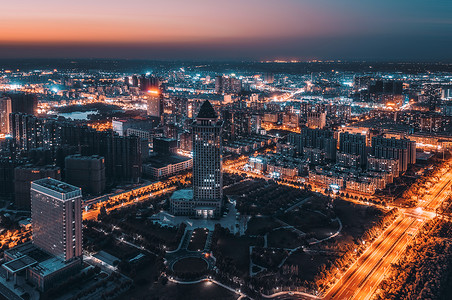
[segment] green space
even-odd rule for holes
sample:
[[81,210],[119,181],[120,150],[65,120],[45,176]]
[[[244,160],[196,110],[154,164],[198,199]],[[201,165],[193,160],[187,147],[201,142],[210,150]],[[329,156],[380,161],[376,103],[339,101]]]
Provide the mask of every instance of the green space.
[[216,265],[219,269],[236,276],[243,276],[249,273],[249,246],[263,246],[263,239],[261,236],[260,238],[245,236],[240,237],[230,234],[229,231],[218,226],[217,225],[212,240],[212,250],[217,260]]
[[337,255],[333,253],[329,254],[328,253],[310,254],[306,253],[301,249],[294,253],[287,259],[282,268],[289,276],[289,274],[299,280],[304,281],[313,282],[320,271],[325,265],[329,265],[331,261],[337,258]]
[[265,235],[265,233],[269,232],[273,229],[281,226],[281,224],[276,221],[275,221],[273,217],[257,216],[253,216],[249,221],[247,225],[247,229],[246,234],[249,235]]
[[140,250],[134,247],[128,245],[119,241],[112,236],[98,231],[91,228],[86,228],[83,233],[84,233],[84,244],[89,250],[97,252],[102,250],[116,257],[120,260],[127,260],[136,256],[140,253]]
[[164,267],[163,259],[151,255],[147,255],[145,260],[141,260],[136,263],[121,263],[119,266],[122,272],[133,279],[134,288],[127,292],[127,299],[145,299],[149,296],[154,285],[158,284],[158,281],[160,274]]
[[280,249],[269,248],[255,247],[252,253],[252,259],[253,263],[266,268],[270,270],[277,271],[278,267],[287,256],[288,252],[284,250]]
[[281,229],[277,229],[269,232],[267,238],[268,247],[273,248],[287,248],[292,249],[300,246],[304,244],[304,238],[302,238],[296,233],[290,230],[291,229],[282,228]]
[[384,217],[384,211],[381,210],[373,206],[367,206],[341,200],[337,199],[339,200],[335,200],[334,207],[334,211],[337,217],[339,217],[343,225],[342,235],[350,235],[355,238],[361,237],[366,230],[371,228]]
[[246,180],[232,185],[224,189],[224,194],[234,196],[237,202],[236,207],[240,213],[254,216],[257,215],[273,215],[276,213],[281,212],[310,195],[309,191],[302,189],[293,188],[288,186],[278,184],[273,180],[268,181],[261,179],[255,179],[251,180]]
[[336,232],[339,226],[337,221],[332,221],[330,217],[321,213],[322,212],[317,211],[302,209],[298,208],[294,210],[284,214],[279,218],[284,222],[309,235],[319,240],[329,236],[333,233]]
[[179,274],[182,273],[194,273],[203,272],[207,270],[208,266],[207,262],[204,259],[196,257],[186,257],[188,258],[183,258],[175,262],[172,267],[174,272]]
[[213,299],[218,300],[234,300],[238,299],[238,295],[222,287],[210,282],[203,282],[195,284],[178,284],[165,281],[165,284],[159,282],[147,288],[147,293],[138,295],[132,294],[128,295],[127,299],[134,300],[209,300]]

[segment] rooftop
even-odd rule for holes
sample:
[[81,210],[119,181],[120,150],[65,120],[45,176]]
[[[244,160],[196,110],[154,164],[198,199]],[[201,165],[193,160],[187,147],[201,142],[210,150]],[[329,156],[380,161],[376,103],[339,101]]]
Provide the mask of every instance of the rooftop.
[[173,193],[171,197],[172,199],[187,200],[192,200],[193,198],[193,190],[191,189],[181,189],[183,190],[178,190]]
[[52,256],[48,259],[40,263],[33,266],[32,269],[39,273],[43,276],[46,276],[66,267],[69,264],[75,263],[77,261],[70,261],[66,262],[63,260],[57,257]]
[[120,261],[120,259],[104,251],[100,251],[92,256],[100,260],[109,265],[113,266],[116,263],[114,262]]
[[191,158],[177,155],[155,155],[157,156],[150,157],[145,164],[150,164],[152,167],[157,168],[162,168],[172,164],[175,164],[191,160]]
[[27,256],[30,257],[38,262],[41,262],[51,257],[51,255],[38,248],[31,242],[27,242],[27,243],[22,244],[10,249],[6,250],[5,253],[10,257],[19,258],[23,256]]
[[3,264],[3,267],[9,271],[13,273],[15,273],[33,265],[37,264],[37,261],[32,258],[28,256],[24,255],[24,256],[18,258],[7,262],[8,263]]
[[49,170],[58,170],[59,168],[58,166],[50,165],[41,166],[37,166],[30,164],[25,165],[16,167],[16,169],[27,170],[34,170],[38,171]]
[[32,182],[31,189],[32,190],[40,192],[61,200],[65,201],[77,197],[81,197],[81,189],[61,181],[50,178],[43,178],[45,179],[40,179]]
[[197,116],[197,118],[206,119],[216,119],[217,117],[217,115],[214,109],[211,104],[207,99],[202,105]]
[[10,272],[15,273],[20,271],[26,268],[31,268],[42,275],[42,276],[46,276],[55,272],[65,267],[69,264],[76,262],[76,261],[67,262],[57,257],[51,255],[42,250],[35,246],[32,242],[28,242],[5,251],[5,254],[14,259],[4,264],[3,263],[3,267]]
[[73,154],[75,155],[70,155],[66,157],[66,160],[70,159],[74,160],[95,160],[104,159],[104,157],[99,155],[83,156],[79,154]]

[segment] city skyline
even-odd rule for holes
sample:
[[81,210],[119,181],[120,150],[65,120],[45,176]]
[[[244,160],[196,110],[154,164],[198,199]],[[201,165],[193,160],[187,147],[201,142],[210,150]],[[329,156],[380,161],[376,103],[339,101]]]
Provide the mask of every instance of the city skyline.
[[452,39],[452,0],[279,0],[184,1],[180,0],[78,1],[31,0],[3,3],[0,13],[0,283],[0,300],[93,299],[117,300],[308,299],[449,299],[452,288]]
[[287,0],[275,2],[253,1],[231,1],[212,4],[208,1],[200,0],[187,2],[174,0],[167,2],[143,1],[139,0],[115,3],[100,1],[93,3],[83,0],[74,5],[64,4],[51,0],[38,3],[5,3],[0,14],[0,26],[4,29],[0,35],[0,55],[4,58],[82,58],[177,59],[247,60],[290,59],[304,60],[317,59],[373,60],[382,61],[451,61],[452,57],[447,49],[451,46],[452,24],[449,16],[452,12],[452,4],[448,1],[378,1],[297,1]]

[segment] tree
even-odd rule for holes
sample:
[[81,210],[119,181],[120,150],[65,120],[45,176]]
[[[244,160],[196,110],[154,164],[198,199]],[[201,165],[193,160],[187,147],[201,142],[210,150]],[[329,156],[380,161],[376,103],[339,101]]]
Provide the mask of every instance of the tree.
[[100,212],[98,216],[98,220],[100,220],[106,216],[107,216],[107,211],[105,207],[106,206],[102,206],[100,209]]

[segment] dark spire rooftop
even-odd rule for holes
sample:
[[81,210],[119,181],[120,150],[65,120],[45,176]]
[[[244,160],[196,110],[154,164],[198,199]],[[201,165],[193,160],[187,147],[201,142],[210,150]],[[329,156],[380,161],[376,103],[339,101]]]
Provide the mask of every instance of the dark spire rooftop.
[[217,115],[214,109],[211,104],[207,99],[202,105],[197,116],[197,118],[208,119],[216,119],[217,117]]

